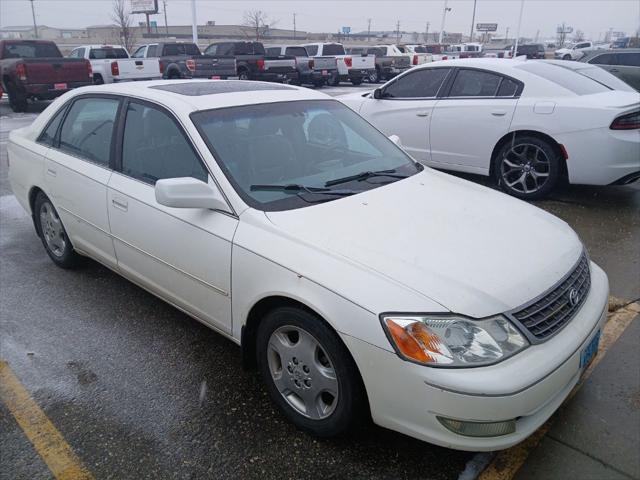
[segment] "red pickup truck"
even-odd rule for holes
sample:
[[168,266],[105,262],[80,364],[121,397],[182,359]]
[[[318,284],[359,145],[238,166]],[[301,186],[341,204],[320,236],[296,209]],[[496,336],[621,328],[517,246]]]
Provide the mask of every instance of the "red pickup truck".
[[0,40],[0,82],[2,89],[8,94],[10,105],[14,112],[25,112],[28,106],[27,100],[48,100],[58,97],[70,89],[92,84],[92,74],[90,61],[79,58],[64,58],[55,43],[50,41],[34,40]]

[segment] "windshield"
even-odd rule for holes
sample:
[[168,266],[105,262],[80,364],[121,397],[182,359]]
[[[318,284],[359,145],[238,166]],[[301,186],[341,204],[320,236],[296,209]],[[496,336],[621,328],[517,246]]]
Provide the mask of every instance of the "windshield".
[[90,50],[89,59],[120,59],[129,58],[125,50],[120,48],[101,48],[95,49],[95,48]]
[[[342,193],[360,193],[416,173],[423,168],[414,162],[399,148],[349,108],[334,100],[311,100],[251,105],[196,112],[191,115],[192,120],[227,177],[238,193],[249,206],[266,211],[275,211],[293,209],[339,198]],[[380,171],[388,173],[349,181],[344,181],[345,177]],[[257,186],[299,186],[304,188],[281,190],[254,189]],[[340,179],[344,180],[332,187],[331,182]]]

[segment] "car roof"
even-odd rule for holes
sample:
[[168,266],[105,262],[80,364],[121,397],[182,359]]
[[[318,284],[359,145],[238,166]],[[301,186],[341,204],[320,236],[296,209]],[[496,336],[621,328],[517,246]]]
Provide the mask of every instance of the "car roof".
[[101,85],[94,85],[71,90],[72,96],[83,94],[116,94],[151,101],[167,107],[175,112],[190,113],[194,111],[230,107],[244,105],[304,100],[323,100],[332,99],[327,95],[307,88],[263,82],[236,80],[156,80],[152,81],[128,82]]

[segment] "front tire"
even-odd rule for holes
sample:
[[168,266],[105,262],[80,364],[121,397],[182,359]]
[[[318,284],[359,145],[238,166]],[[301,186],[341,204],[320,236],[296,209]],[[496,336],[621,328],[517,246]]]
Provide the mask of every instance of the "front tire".
[[283,415],[299,429],[320,437],[330,437],[346,433],[363,420],[368,409],[363,386],[356,365],[348,351],[335,332],[318,316],[297,307],[280,307],[270,312],[261,322],[257,337],[257,355],[259,371],[271,398]]
[[79,266],[83,258],[75,252],[67,235],[61,220],[55,208],[49,199],[43,192],[39,192],[34,203],[34,214],[38,233],[49,256],[56,265],[62,268],[69,269]]
[[494,159],[494,171],[500,188],[506,193],[525,200],[531,200],[541,198],[549,194],[556,186],[560,177],[561,156],[555,147],[547,141],[533,136],[516,137],[513,141],[507,142],[500,150]]
[[569,54],[565,54],[562,59],[565,60],[571,60],[572,58]]

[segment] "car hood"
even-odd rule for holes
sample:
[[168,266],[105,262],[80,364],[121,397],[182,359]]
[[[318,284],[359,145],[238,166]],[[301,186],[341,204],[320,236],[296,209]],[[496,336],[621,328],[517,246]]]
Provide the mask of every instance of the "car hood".
[[[360,270],[364,270],[429,299],[454,312],[479,318],[507,311],[522,305],[549,289],[563,277],[578,260],[583,248],[577,236],[565,222],[531,205],[498,192],[431,169],[426,169],[422,173],[364,193],[309,207],[287,211],[266,213],[269,220],[289,237],[329,254]],[[324,272],[300,272],[331,282],[331,273]],[[367,289],[366,285],[360,284],[351,288]],[[380,306],[379,298],[370,302]],[[391,299],[382,303],[388,305],[394,304]],[[348,275],[349,269],[339,273]]]

